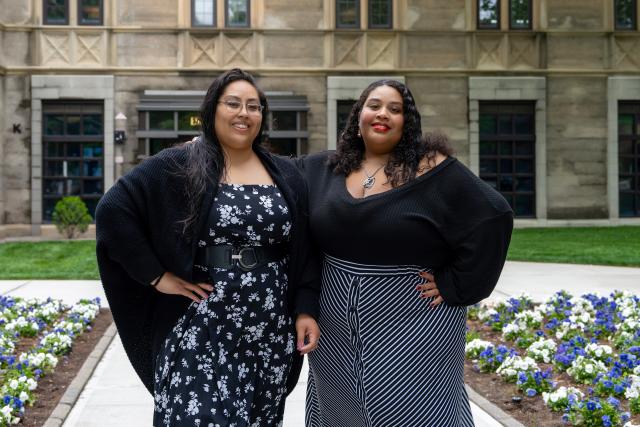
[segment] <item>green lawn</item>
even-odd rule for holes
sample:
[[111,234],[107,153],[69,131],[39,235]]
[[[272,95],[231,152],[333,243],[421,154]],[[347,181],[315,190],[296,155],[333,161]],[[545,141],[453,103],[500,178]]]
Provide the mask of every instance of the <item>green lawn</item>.
[[508,256],[509,260],[587,264],[630,266],[640,267],[640,226],[621,226],[618,227],[547,228],[519,229],[514,231]]
[[[640,227],[634,226],[615,227],[557,228],[515,229],[508,256],[508,260],[628,266],[640,267]],[[0,244],[0,279],[99,279],[95,256],[95,241],[84,241],[28,242],[8,243]]]
[[82,240],[76,241],[16,242],[0,244],[0,279],[99,279],[95,253],[95,240]]

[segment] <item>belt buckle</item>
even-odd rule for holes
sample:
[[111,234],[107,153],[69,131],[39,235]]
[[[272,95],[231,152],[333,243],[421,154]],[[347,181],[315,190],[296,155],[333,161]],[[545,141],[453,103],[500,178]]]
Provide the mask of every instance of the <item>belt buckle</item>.
[[[237,254],[232,254],[231,258],[237,260],[239,267],[244,271],[249,271],[256,267],[258,263],[257,256],[255,251],[253,247],[242,247]],[[245,262],[245,254],[248,254],[250,257],[250,262]]]

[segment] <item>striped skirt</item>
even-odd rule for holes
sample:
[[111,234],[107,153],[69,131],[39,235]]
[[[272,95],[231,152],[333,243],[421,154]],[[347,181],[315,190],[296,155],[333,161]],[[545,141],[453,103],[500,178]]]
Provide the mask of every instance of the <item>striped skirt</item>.
[[449,306],[443,303],[433,309],[429,307],[430,299],[420,299],[416,286],[424,281],[417,273],[427,270],[418,266],[362,265],[335,258],[327,255],[324,264],[322,281],[320,327],[322,333],[318,348],[308,356],[310,366],[306,407],[306,427],[433,427],[458,426],[465,427],[474,425],[463,381],[466,308]]

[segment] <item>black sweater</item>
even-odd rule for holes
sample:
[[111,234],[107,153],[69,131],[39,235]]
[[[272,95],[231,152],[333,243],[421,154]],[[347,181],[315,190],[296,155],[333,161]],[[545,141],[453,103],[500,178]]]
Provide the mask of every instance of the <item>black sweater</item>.
[[308,181],[311,232],[320,250],[335,257],[362,264],[393,265],[416,265],[433,270],[438,288],[446,303],[453,305],[471,305],[490,295],[496,284],[505,261],[513,224],[513,213],[505,199],[496,191],[480,179],[454,158],[450,157],[430,171],[403,185],[385,192],[358,199],[351,196],[346,188],[344,175],[333,173],[326,163],[331,151],[309,156],[297,161]]
[[[189,305],[190,300],[183,296],[167,295],[157,291],[148,284],[164,271],[169,271],[188,281],[192,281],[194,259],[197,246],[197,238],[184,238],[179,221],[186,216],[185,183],[183,172],[186,162],[186,152],[182,147],[165,150],[146,160],[120,179],[101,199],[96,210],[96,234],[98,266],[105,291],[114,319],[127,354],[134,368],[149,391],[153,392],[153,363],[163,341],[170,330]],[[301,174],[290,161],[273,156],[262,149],[256,149],[257,153],[287,201],[293,220],[290,247],[288,303],[291,313],[305,313],[318,317],[319,277],[317,262],[311,262],[307,240],[308,231],[307,190]],[[199,223],[193,236],[200,236],[219,183],[212,180],[208,185],[200,210]],[[298,354],[287,382],[288,391],[292,390],[297,381],[302,361]]]

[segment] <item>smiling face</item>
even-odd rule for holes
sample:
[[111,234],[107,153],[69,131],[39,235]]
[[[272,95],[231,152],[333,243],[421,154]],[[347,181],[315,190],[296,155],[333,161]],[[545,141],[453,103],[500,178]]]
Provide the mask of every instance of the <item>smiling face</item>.
[[402,138],[404,122],[403,100],[401,95],[395,88],[384,85],[375,88],[368,96],[363,105],[359,120],[359,128],[367,151],[376,154],[385,154],[391,152]]
[[258,93],[255,87],[245,80],[237,80],[227,85],[218,101],[215,112],[215,135],[223,148],[237,150],[250,149],[260,130],[262,119],[262,113],[254,107],[260,104]]

